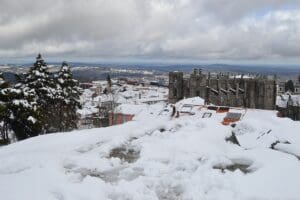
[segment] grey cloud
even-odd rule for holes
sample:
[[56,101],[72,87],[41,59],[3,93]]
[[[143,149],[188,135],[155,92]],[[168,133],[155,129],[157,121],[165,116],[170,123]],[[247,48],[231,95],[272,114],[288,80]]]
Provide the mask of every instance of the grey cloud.
[[51,0],[38,1],[34,0],[19,1],[15,0],[0,0],[0,57],[33,56],[38,52],[42,52],[50,56],[87,56],[103,58],[110,57],[145,57],[162,59],[167,58],[216,59],[228,59],[232,60],[282,58],[282,59],[299,58],[299,46],[300,30],[300,10],[298,1],[288,0],[254,0],[250,1],[230,0],[151,0],[147,1],[133,0],[71,0],[67,1]]
[[249,14],[252,14],[256,12],[263,13],[261,12],[266,12],[267,10],[271,10],[276,9],[287,6],[291,6],[298,7],[300,4],[299,0],[252,0],[248,1],[248,0],[244,1],[238,0],[215,0],[211,1],[203,1],[204,10],[206,10],[209,14],[213,16],[218,20],[223,22],[224,23],[228,23],[237,21]]

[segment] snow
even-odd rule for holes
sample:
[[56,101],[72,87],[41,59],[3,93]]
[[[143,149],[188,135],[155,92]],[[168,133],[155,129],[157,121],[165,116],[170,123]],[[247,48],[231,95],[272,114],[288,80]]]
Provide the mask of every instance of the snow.
[[29,116],[27,120],[32,122],[33,124],[36,123],[37,120],[33,117],[31,116]]
[[300,95],[293,95],[286,94],[278,96],[277,95],[276,104],[277,106],[281,108],[286,108],[289,102],[289,98],[291,101],[291,105],[296,106],[300,106]]
[[181,107],[180,112],[191,113],[193,108],[193,105],[185,104]]
[[28,108],[32,106],[27,102],[29,101],[26,100],[13,100],[13,104],[16,105],[21,105]]
[[118,113],[133,115],[137,115],[138,114],[144,110],[149,106],[145,104],[133,105],[135,104],[122,104],[120,105],[115,108],[115,112]]
[[203,99],[199,97],[194,97],[192,98],[188,98],[180,101],[176,104],[179,106],[186,104],[195,105],[204,105],[204,99]]
[[288,144],[284,143],[279,143],[273,148],[275,149],[282,152],[292,155],[298,158],[299,161],[300,159],[300,149],[299,145]]
[[[81,99],[82,109],[80,109],[76,112],[83,118],[90,115],[99,113],[98,107],[106,107],[108,104],[121,105],[121,107],[117,109],[122,109],[122,104],[128,105],[129,111],[125,110],[126,114],[134,114],[139,112],[139,108],[137,111],[133,111],[130,107],[134,108],[142,107],[147,107],[146,104],[160,104],[166,102],[168,97],[168,89],[163,87],[151,86],[144,87],[125,84],[115,85],[112,86],[112,90],[114,94],[109,93],[107,94],[103,94],[103,90],[107,87],[107,81],[93,81],[93,87],[89,89],[85,89],[82,94]],[[137,104],[139,106],[133,106]],[[112,80],[113,82],[116,80]]]
[[[0,148],[0,189],[1,199],[10,200],[28,199],[35,200],[51,200],[60,199],[69,200],[86,199],[90,200],[109,199],[113,200],[126,199],[134,200],[147,199],[151,200],[164,199],[186,199],[190,200],[207,199],[234,199],[238,200],[249,199],[261,200],[286,199],[300,199],[299,187],[300,183],[300,161],[295,155],[299,155],[300,133],[300,123],[289,119],[276,117],[276,111],[254,110],[255,109],[239,110],[244,115],[234,128],[230,126],[224,126],[221,122],[227,113],[218,113],[206,109],[201,98],[191,98],[177,103],[176,107],[186,104],[197,105],[193,111],[195,115],[183,115],[178,118],[171,118],[172,109],[161,104],[140,106],[141,112],[137,113],[133,121],[121,125],[109,127],[38,136]],[[241,146],[225,140],[234,132]],[[213,113],[211,118],[201,118],[205,112]],[[238,112],[238,109],[230,109],[230,112]],[[238,167],[235,170],[227,166]]]

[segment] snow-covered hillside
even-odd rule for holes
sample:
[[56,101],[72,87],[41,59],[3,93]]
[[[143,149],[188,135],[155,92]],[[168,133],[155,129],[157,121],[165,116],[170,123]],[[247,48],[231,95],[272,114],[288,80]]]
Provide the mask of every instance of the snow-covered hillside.
[[[186,112],[178,118],[170,118],[172,109],[161,104],[150,105],[132,121],[122,125],[104,128],[86,130],[40,136],[0,148],[0,197],[4,200],[80,200],[98,200],[103,199],[122,200],[127,199],[146,200],[165,199],[174,200],[184,199],[189,200],[210,199],[235,200],[248,199],[271,199],[295,200],[300,199],[299,187],[300,183],[300,123],[276,117],[276,111],[230,109],[234,112],[241,112],[243,116],[241,121],[237,122],[236,126],[225,126],[221,123],[227,113],[217,113],[202,106],[203,102],[199,97],[182,101],[177,104],[177,110],[183,109],[184,105],[192,105],[190,112]],[[204,113],[211,113],[211,117],[202,118]]]

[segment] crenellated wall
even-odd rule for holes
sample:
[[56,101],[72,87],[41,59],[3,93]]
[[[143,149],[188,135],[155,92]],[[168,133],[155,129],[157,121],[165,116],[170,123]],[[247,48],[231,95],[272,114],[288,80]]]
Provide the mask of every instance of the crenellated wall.
[[203,74],[201,70],[195,70],[188,78],[184,78],[182,72],[169,72],[169,102],[174,103],[184,98],[199,96],[204,99],[206,103],[210,103],[218,105],[237,107],[242,107],[264,109],[275,109],[276,95],[276,82],[275,78],[270,79],[262,76],[244,78],[243,76],[239,76],[239,78],[229,77],[229,75],[219,74]]

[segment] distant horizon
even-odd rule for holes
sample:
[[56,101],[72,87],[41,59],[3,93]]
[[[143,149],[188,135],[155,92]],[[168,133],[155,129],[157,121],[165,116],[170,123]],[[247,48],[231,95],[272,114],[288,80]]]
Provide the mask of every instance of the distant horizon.
[[[174,58],[170,59],[140,58],[108,58],[86,57],[52,57],[53,56],[47,57],[42,54],[43,58],[47,63],[52,64],[58,64],[64,61],[71,63],[82,64],[100,64],[133,65],[161,65],[159,66],[168,65],[224,65],[246,67],[260,67],[258,66],[265,67],[282,67],[286,66],[300,69],[300,61],[296,61],[288,63],[287,62],[269,61],[265,61],[261,60],[254,62],[255,61],[220,60],[208,60],[202,59],[204,60],[190,59],[178,59]],[[31,57],[6,58],[0,58],[0,65],[29,65],[35,62],[35,56]]]

